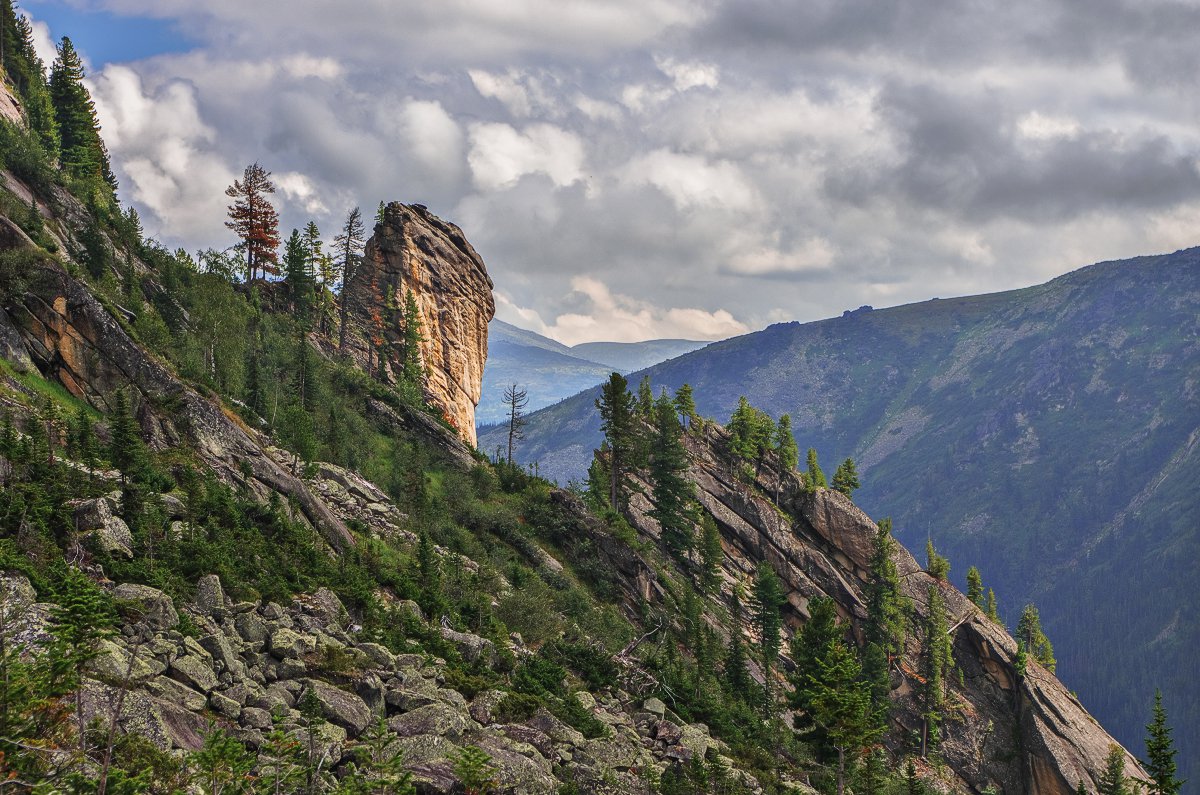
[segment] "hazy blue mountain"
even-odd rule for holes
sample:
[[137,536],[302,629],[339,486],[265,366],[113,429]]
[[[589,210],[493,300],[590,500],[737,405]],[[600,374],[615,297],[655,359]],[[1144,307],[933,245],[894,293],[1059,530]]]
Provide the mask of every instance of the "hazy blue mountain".
[[[1028,289],[871,311],[864,309],[821,322],[784,324],[712,345],[647,370],[657,388],[693,384],[700,413],[726,421],[740,394],[775,416],[790,412],[801,449],[816,447],[829,474],[848,455],[858,462],[864,485],[855,500],[873,515],[885,505],[903,542],[918,551],[930,536],[954,564],[952,575],[959,583],[973,563],[996,592],[1011,627],[1027,601],[1036,601],[1059,660],[1059,672],[1094,714],[1131,748],[1139,749],[1155,686],[1162,686],[1183,760],[1200,760],[1200,684],[1194,674],[1200,631],[1195,583],[1200,560],[1200,248],[1170,254],[1094,265]],[[562,480],[581,477],[600,438],[592,391],[534,414],[519,456]],[[1187,774],[1196,780],[1200,767],[1191,762]]]
[[515,383],[527,391],[530,411],[555,403],[605,380],[613,370],[627,372],[660,362],[707,344],[688,340],[652,340],[634,343],[585,343],[570,347],[549,338],[498,320],[489,323],[489,352],[484,374],[482,398],[476,412],[477,425],[484,426],[503,421],[508,414],[502,399],[504,389]]
[[599,342],[583,343],[570,347],[571,354],[587,359],[600,362],[624,373],[646,368],[705,346],[707,342],[680,339],[663,339],[631,343]]

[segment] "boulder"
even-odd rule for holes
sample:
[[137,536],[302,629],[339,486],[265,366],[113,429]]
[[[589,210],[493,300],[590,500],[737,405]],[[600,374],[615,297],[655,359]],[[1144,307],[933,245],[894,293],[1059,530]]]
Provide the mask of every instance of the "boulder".
[[225,595],[219,579],[214,573],[203,577],[197,583],[197,588],[193,604],[202,615],[219,618],[225,614]]
[[133,541],[130,529],[123,519],[113,514],[112,505],[107,497],[101,497],[80,502],[74,510],[75,529],[95,539],[100,549],[109,555],[120,555],[130,559],[133,555],[132,550]]
[[446,737],[455,742],[460,741],[472,720],[451,706],[441,703],[434,703],[391,718],[388,722],[388,728],[400,737],[410,737],[418,735],[433,734]]
[[190,711],[199,711],[204,709],[207,704],[207,700],[203,694],[177,681],[166,676],[158,676],[153,678],[146,683],[146,690],[159,699],[176,704]]
[[102,639],[98,644],[96,656],[88,664],[87,670],[91,675],[105,683],[115,685],[124,683],[128,676],[128,682],[132,684],[144,682],[162,673],[167,667],[144,651],[132,657],[129,650],[110,639]]
[[465,661],[470,662],[482,661],[488,664],[495,664],[495,650],[492,641],[473,634],[458,632],[447,627],[441,627],[441,634],[443,638],[453,644]]
[[[143,620],[152,627],[159,630],[171,629],[178,624],[179,618],[171,599],[161,591],[148,586],[125,583],[117,586],[112,594],[118,601],[118,607],[125,620]],[[130,606],[122,610],[120,602],[127,602]]]
[[167,674],[172,678],[194,689],[207,694],[217,686],[218,681],[210,663],[194,655],[188,654],[179,657],[171,663]]
[[371,711],[360,697],[318,680],[305,680],[306,694],[311,692],[320,706],[324,718],[330,722],[345,729],[352,736],[357,736],[370,724],[372,717]]
[[266,625],[260,616],[253,611],[239,612],[234,619],[235,630],[253,651],[258,651],[264,648],[268,635]]
[[278,628],[271,633],[269,646],[271,654],[277,659],[284,660],[298,658],[304,655],[312,653],[316,650],[316,639],[310,635],[306,635],[287,628]]

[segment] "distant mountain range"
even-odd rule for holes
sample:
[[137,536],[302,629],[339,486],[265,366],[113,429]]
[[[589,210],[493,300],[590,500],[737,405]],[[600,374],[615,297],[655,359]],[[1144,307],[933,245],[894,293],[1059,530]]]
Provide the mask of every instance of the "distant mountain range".
[[[1194,672],[1200,636],[1196,583],[1200,558],[1200,248],[1165,255],[1096,264],[1028,289],[874,310],[866,308],[821,322],[783,324],[709,346],[646,370],[657,388],[692,384],[701,414],[726,421],[741,394],[774,416],[790,412],[800,448],[815,447],[829,472],[848,455],[858,462],[864,485],[855,500],[876,517],[885,505],[909,549],[920,549],[930,537],[955,565],[951,576],[961,583],[969,565],[977,565],[997,593],[1010,627],[1027,601],[1036,601],[1058,656],[1060,673],[1087,705],[1129,748],[1140,748],[1154,689],[1162,687],[1186,772],[1195,781],[1200,772],[1200,684]],[[600,437],[594,390],[534,414],[517,457],[564,481],[582,476]]]
[[482,397],[476,411],[477,425],[483,426],[500,422],[508,416],[502,398],[504,389],[514,383],[528,392],[528,412],[557,402],[604,381],[614,369],[623,373],[641,369],[704,346],[706,342],[673,339],[655,340],[631,343],[591,342],[570,347],[538,334],[494,319],[489,325],[489,351],[483,379]]

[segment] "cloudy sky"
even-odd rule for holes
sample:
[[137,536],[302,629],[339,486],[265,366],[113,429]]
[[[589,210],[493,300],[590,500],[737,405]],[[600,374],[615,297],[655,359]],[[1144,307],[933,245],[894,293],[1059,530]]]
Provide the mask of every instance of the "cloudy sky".
[[864,304],[880,306],[1030,285],[1092,262],[1200,244],[1200,46],[1200,1],[1032,0],[1025,2],[880,0],[356,0],[350,4],[307,0],[22,0],[46,42],[66,34],[89,59],[92,87],[125,200],[139,208],[147,231],[171,246],[222,248],[234,242],[223,225],[227,185],[253,160],[273,171],[286,227],[313,219],[329,237],[354,204],[370,213],[380,200],[418,202],[460,225],[489,265],[501,318],[570,343],[660,337],[721,338],[783,320],[813,320]]

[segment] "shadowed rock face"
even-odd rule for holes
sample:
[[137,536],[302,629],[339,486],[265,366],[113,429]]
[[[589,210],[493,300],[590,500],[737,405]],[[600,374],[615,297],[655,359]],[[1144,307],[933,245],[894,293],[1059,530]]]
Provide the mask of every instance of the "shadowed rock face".
[[383,219],[366,245],[363,264],[347,287],[356,328],[355,354],[364,361],[368,360],[367,341],[375,311],[381,313],[384,341],[390,343],[382,367],[385,377],[395,379],[403,356],[401,319],[406,292],[411,290],[418,306],[422,335],[420,353],[427,373],[426,398],[440,408],[471,444],[475,443],[475,408],[481,396],[483,371],[487,356],[487,327],[495,312],[491,281],[483,262],[456,225],[443,221],[421,206],[392,203],[386,207]]

